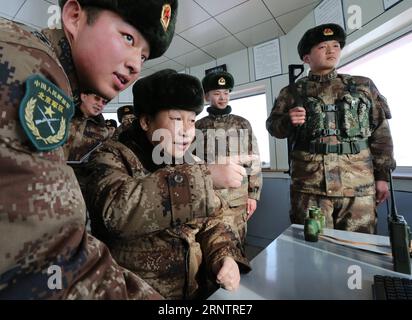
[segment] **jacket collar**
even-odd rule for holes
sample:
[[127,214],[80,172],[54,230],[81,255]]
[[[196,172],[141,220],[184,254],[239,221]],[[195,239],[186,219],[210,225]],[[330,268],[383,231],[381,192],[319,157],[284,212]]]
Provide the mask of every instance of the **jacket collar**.
[[[163,163],[159,164],[154,163],[152,153],[153,155],[154,146],[151,142],[147,137],[146,132],[141,128],[138,120],[134,120],[131,126],[120,134],[118,140],[120,142],[127,146],[138,158],[141,163],[145,169],[151,172],[154,172],[167,166],[168,164]],[[188,163],[193,163],[197,162],[196,158],[190,153],[189,149],[186,154],[184,160],[188,160]],[[173,163],[169,165],[174,167],[174,159],[172,159]]]
[[71,87],[73,95],[73,99],[75,106],[80,105],[80,100],[79,83],[77,75],[72,56],[70,45],[63,30],[64,29],[43,29],[42,32],[48,39],[60,62],[69,80]]
[[231,105],[230,107],[229,105],[224,109],[219,109],[213,106],[207,108],[207,113],[208,111],[209,115],[218,116],[227,115],[231,113],[232,111]]
[[119,141],[125,145],[132,150],[142,164],[144,168],[151,172],[155,172],[155,171],[166,166],[163,164],[159,165],[154,163],[152,155],[154,146],[149,140],[146,135],[146,133],[140,126],[139,122],[135,120],[130,127],[119,135]]
[[313,74],[310,70],[308,77],[310,81],[319,82],[324,82],[332,80],[337,78],[338,74],[335,68],[334,70],[327,74],[323,75],[317,75]]

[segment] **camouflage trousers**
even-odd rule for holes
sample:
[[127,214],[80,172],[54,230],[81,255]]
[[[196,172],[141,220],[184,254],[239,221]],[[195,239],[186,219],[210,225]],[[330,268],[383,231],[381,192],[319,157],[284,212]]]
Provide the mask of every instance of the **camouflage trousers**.
[[244,205],[234,207],[230,207],[231,211],[234,216],[234,221],[237,229],[239,233],[239,237],[240,239],[242,244],[244,245],[247,231],[247,208],[246,204]]
[[291,191],[291,202],[290,219],[293,224],[304,224],[304,219],[309,207],[314,206],[320,207],[326,218],[326,228],[373,234],[377,233],[377,213],[376,208],[375,195],[356,197],[329,197],[306,193]]

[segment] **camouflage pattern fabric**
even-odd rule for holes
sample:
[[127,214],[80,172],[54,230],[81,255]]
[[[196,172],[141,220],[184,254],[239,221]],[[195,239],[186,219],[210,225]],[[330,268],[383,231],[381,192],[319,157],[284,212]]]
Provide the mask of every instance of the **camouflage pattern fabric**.
[[68,161],[80,161],[86,157],[90,151],[97,147],[102,142],[110,138],[110,130],[105,126],[104,119],[102,115],[90,118],[86,118],[79,114],[82,112],[78,110],[72,120],[68,139],[64,147],[65,154]]
[[[370,121],[372,132],[368,139],[369,147],[357,154],[340,154],[332,153],[324,155],[311,153],[295,149],[292,154],[292,190],[300,192],[310,193],[327,196],[346,197],[374,195],[375,191],[375,180],[383,180],[388,181],[388,174],[389,168],[395,168],[395,161],[393,157],[393,144],[387,119],[392,118],[386,100],[379,92],[371,80],[364,77],[350,77],[357,83],[357,89],[363,93],[371,102]],[[299,81],[306,82],[308,96],[319,96],[325,104],[334,104],[336,100],[346,94],[346,75],[338,75],[335,71],[321,79],[317,76],[311,74]],[[270,134],[278,138],[292,137],[295,129],[290,122],[288,112],[294,105],[294,100],[289,87],[282,89],[267,121],[267,128]],[[333,144],[340,142],[336,136],[324,137],[323,142]],[[302,86],[298,84],[298,92],[302,93]],[[330,123],[331,128],[337,124]],[[302,142],[297,140],[297,144]]]
[[[368,123],[370,132],[365,131],[359,136],[366,135],[369,147],[355,154],[340,154],[336,153],[320,154],[312,153],[296,148],[291,155],[291,196],[297,201],[303,197],[294,194],[304,193],[310,195],[328,197],[333,204],[346,199],[333,199],[351,197],[352,201],[359,201],[353,197],[375,197],[375,181],[380,180],[388,181],[389,168],[394,169],[396,165],[393,156],[393,144],[387,119],[392,118],[385,98],[381,95],[372,81],[365,77],[342,75],[333,70],[331,73],[323,76],[310,74],[297,82],[298,93],[305,100],[304,87],[309,101],[313,99],[321,99],[325,105],[332,105],[348,96],[347,86],[350,80],[356,84],[356,91],[365,98],[370,105]],[[289,86],[282,89],[267,120],[266,125],[270,134],[280,139],[288,137],[293,138],[300,129],[294,128],[291,124],[288,111],[295,106],[295,100]],[[376,207],[375,202],[366,202],[371,205],[359,222],[362,226],[364,219],[370,221],[370,227],[359,227],[359,230],[367,231],[373,231],[375,227],[374,214]],[[345,139],[337,135],[326,136],[318,139],[318,141],[332,145],[340,143]],[[292,203],[292,216],[302,216],[301,210],[305,207],[305,203]],[[310,137],[302,133],[294,143],[301,147],[310,144]],[[351,213],[349,206],[348,211],[339,213],[342,218],[352,214],[351,222],[359,218],[359,212]],[[338,125],[333,117],[327,119],[329,129],[337,129]],[[313,110],[307,110],[307,118],[315,114]],[[347,229],[357,229],[346,224]],[[340,228],[346,223],[339,223]],[[296,221],[294,217],[291,221]]]
[[204,153],[205,161],[209,163],[217,160],[217,155],[229,156],[240,155],[254,155],[258,158],[251,162],[247,169],[248,175],[247,179],[245,178],[240,188],[223,189],[217,191],[228,203],[231,208],[237,212],[236,224],[238,225],[242,240],[243,242],[246,234],[246,219],[247,215],[246,208],[247,198],[259,200],[262,186],[262,179],[258,145],[249,121],[242,117],[232,114],[228,114],[216,115],[209,112],[209,115],[197,121],[196,122],[196,128],[202,131],[204,138]]
[[[18,109],[25,92],[25,81],[31,74],[38,74],[55,84],[71,97],[75,81],[71,84],[55,52],[59,50],[57,43],[67,45],[63,31],[55,31],[57,42],[52,43],[44,35],[37,32],[29,32],[25,26],[0,18],[0,202],[0,237],[2,245],[0,251],[0,299],[136,299],[161,298],[159,294],[137,276],[116,264],[105,245],[85,232],[85,204],[72,169],[66,165],[63,149],[59,147],[47,152],[38,152],[34,149],[19,123]],[[50,287],[48,269],[55,266],[61,273],[61,287]],[[65,54],[59,57],[70,58],[70,50],[66,46]],[[70,67],[70,59],[66,59],[66,67]]]
[[231,212],[234,216],[233,218],[239,234],[240,240],[241,238],[242,243],[245,243],[247,231],[247,215],[248,217],[247,209],[247,205],[238,205],[240,206],[231,207],[230,206]]
[[249,270],[248,262],[241,248],[233,219],[222,215],[224,202],[215,195],[210,174],[206,167],[200,164],[164,165],[155,165],[151,159],[153,147],[142,130],[138,130],[136,121],[133,126],[119,137],[119,141],[109,140],[100,149],[93,153],[88,164],[93,170],[87,185],[87,202],[90,212],[92,232],[108,244],[114,257],[120,264],[137,273],[165,297],[171,299],[195,298],[200,290],[198,279],[206,276],[198,273],[200,265],[205,262],[208,270],[223,257],[231,255],[239,264],[241,270]]
[[375,207],[375,196],[343,197],[327,197],[305,193],[291,191],[291,206],[290,217],[291,223],[300,224],[304,224],[304,219],[306,214],[311,206],[315,206],[320,207],[326,218],[326,228],[343,230],[373,234],[377,233],[377,213]]
[[86,180],[89,172],[85,165],[87,162],[90,155],[93,151],[101,146],[103,142],[111,137],[110,131],[105,125],[104,119],[102,115],[90,118],[85,118],[79,108],[77,110],[72,120],[68,139],[63,148],[68,163],[73,169],[82,191],[84,193]]
[[112,137],[112,139],[117,140],[122,132],[126,131],[132,124],[133,123],[128,123],[124,124],[120,124],[116,129]]

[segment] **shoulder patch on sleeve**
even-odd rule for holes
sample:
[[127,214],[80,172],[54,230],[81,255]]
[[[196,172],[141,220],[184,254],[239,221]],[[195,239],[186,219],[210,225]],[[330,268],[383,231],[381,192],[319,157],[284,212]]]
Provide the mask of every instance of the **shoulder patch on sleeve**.
[[40,151],[50,151],[62,145],[66,142],[68,133],[70,126],[70,121],[74,113],[74,105],[72,99],[65,94],[61,89],[45,78],[39,75],[32,75],[26,81],[26,90],[25,95],[19,107],[19,118],[24,131],[36,149]]

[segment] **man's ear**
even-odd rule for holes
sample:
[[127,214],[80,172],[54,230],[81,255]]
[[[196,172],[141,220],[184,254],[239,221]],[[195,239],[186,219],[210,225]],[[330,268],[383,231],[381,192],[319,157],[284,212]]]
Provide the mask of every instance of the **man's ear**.
[[303,60],[304,63],[309,64],[310,64],[310,59],[309,54],[305,54],[307,55],[304,55]]
[[67,36],[69,40],[75,39],[80,31],[81,22],[82,16],[86,15],[86,13],[81,7],[77,0],[68,0],[65,4],[62,10],[62,24]]
[[80,93],[80,98],[82,102],[84,102],[87,96],[88,95],[84,93]]
[[208,102],[210,102],[210,92],[206,92],[208,93],[205,93],[204,98],[205,96],[205,100]]
[[150,121],[149,117],[145,115],[141,115],[140,117],[139,115],[139,122],[142,129],[147,132],[149,129],[149,125]]

